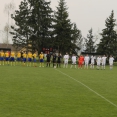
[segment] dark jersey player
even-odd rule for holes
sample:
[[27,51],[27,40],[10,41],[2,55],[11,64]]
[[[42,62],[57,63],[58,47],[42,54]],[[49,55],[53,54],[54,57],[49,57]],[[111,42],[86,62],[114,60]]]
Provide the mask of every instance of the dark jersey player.
[[52,58],[53,62],[53,67],[56,68],[56,59],[57,57],[55,53],[53,53],[53,60]]
[[57,67],[60,67],[61,65],[61,61],[62,57],[60,53],[59,52],[57,59]]
[[48,67],[50,67],[51,55],[50,56],[49,51],[47,55],[46,54],[47,63],[46,67],[50,66]]

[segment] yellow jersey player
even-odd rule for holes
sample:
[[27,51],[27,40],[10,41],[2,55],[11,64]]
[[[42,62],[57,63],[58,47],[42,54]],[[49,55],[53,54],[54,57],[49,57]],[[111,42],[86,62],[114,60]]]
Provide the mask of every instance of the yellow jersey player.
[[9,65],[9,52],[7,50],[5,53],[5,60],[7,65]]
[[15,52],[13,50],[10,55],[11,67],[13,63],[14,65],[15,67],[15,61],[14,63],[15,59]]
[[22,52],[18,51],[17,56],[17,61],[18,63],[21,62],[21,53]]
[[0,55],[0,65],[4,65],[4,58],[5,54],[4,54],[3,50],[1,50]]
[[32,58],[32,53],[30,52],[29,51],[27,56],[28,58],[28,62],[27,66],[31,66]]
[[23,65],[25,65],[27,56],[26,52],[24,52],[23,55]]
[[37,56],[36,51],[33,55],[33,66],[36,67],[37,65],[36,64],[36,60]]
[[44,67],[43,63],[44,61],[44,55],[42,51],[39,56],[40,63],[40,67]]

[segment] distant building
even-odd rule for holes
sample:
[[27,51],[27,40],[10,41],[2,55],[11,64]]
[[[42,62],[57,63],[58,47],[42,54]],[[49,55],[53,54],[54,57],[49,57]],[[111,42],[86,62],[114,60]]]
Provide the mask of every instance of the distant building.
[[18,51],[23,49],[21,48],[19,48],[17,49],[12,46],[12,44],[8,44],[0,43],[0,50],[9,51]]

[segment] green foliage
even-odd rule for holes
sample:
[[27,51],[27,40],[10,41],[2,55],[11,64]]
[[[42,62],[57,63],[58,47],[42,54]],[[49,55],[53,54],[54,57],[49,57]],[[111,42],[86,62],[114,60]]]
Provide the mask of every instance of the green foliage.
[[60,0],[59,3],[58,8],[57,6],[57,11],[55,13],[54,24],[53,28],[54,26],[54,45],[59,51],[60,52],[64,54],[64,53],[69,52],[69,53],[73,51],[79,47],[76,46],[76,42],[80,34],[80,32],[77,28],[75,23],[74,26],[68,18],[69,15],[68,14],[66,5],[65,0]]
[[50,2],[46,2],[45,0],[28,0],[30,5],[31,10],[32,8],[31,13],[31,15],[29,19],[30,19],[30,26],[33,33],[33,35],[31,35],[35,38],[31,38],[31,39],[33,43],[34,39],[36,40],[33,45],[37,48],[38,52],[42,51],[40,50],[41,48],[49,46],[49,44],[48,44],[50,40],[52,27],[52,9],[48,6],[50,6]]
[[111,55],[116,55],[117,51],[117,35],[115,31],[114,30],[115,25],[116,26],[115,22],[116,20],[114,18],[114,12],[112,11],[110,16],[108,16],[110,17],[106,19],[105,24],[106,28],[102,30],[101,37],[102,35],[101,41],[98,46],[97,52],[102,53],[109,55],[113,54]]
[[14,35],[13,42],[15,46],[20,45],[20,44],[26,47],[25,45],[26,43],[27,47],[30,45],[31,45],[30,48],[32,51],[38,50],[38,52],[40,52],[42,47],[47,45],[49,41],[51,33],[52,23],[52,9],[49,7],[50,3],[51,2],[47,2],[44,0],[26,0],[22,1],[19,7],[19,12],[17,9],[15,17],[12,14],[12,18],[15,20],[17,28],[13,27],[11,28],[15,31],[10,33]]
[[72,53],[76,53],[77,55],[77,51],[81,49],[81,43],[80,43],[82,40],[82,35],[80,30],[78,29],[76,24],[74,23],[73,25],[71,39],[72,39],[71,44],[71,51]]
[[29,15],[28,2],[25,0],[24,1],[23,0],[19,6],[19,11],[17,10],[15,11],[15,15],[12,14],[11,16],[15,21],[15,26],[11,26],[11,27],[13,31],[11,33],[13,36],[13,44],[16,48],[21,47],[25,47],[27,48],[29,37],[29,33],[30,31],[28,25],[29,21],[28,23],[28,18],[30,14]]
[[89,35],[88,33],[87,38],[85,41],[86,41],[86,46],[85,44],[86,48],[85,52],[90,53],[91,53],[95,52],[94,43],[93,38],[94,40],[94,37],[92,33],[92,27],[89,31]]
[[13,35],[13,44],[16,48],[20,47],[24,47],[33,51],[37,50],[39,54],[43,47],[52,47],[58,50],[63,53],[68,52],[75,52],[76,48],[77,50],[79,49],[78,44],[79,41],[77,40],[81,39],[81,31],[77,29],[77,28],[76,24],[72,24],[68,18],[68,14],[66,5],[64,0],[60,0],[59,5],[57,8],[57,10],[54,15],[52,14],[53,12],[51,8],[50,7],[50,2],[46,2],[46,0],[23,0],[19,6],[19,10],[15,11],[15,15],[12,15],[12,17],[15,21],[16,26],[12,26],[12,30],[14,30],[10,33]]

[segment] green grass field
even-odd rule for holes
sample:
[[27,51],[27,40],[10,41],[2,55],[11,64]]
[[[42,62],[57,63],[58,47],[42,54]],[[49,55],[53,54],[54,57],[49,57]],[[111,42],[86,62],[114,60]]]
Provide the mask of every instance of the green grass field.
[[115,66],[113,70],[110,70],[108,66],[105,70],[89,70],[69,68],[58,68],[56,69],[43,67],[45,68],[34,67],[12,66],[0,66],[0,117],[117,117],[117,66],[116,68]]

